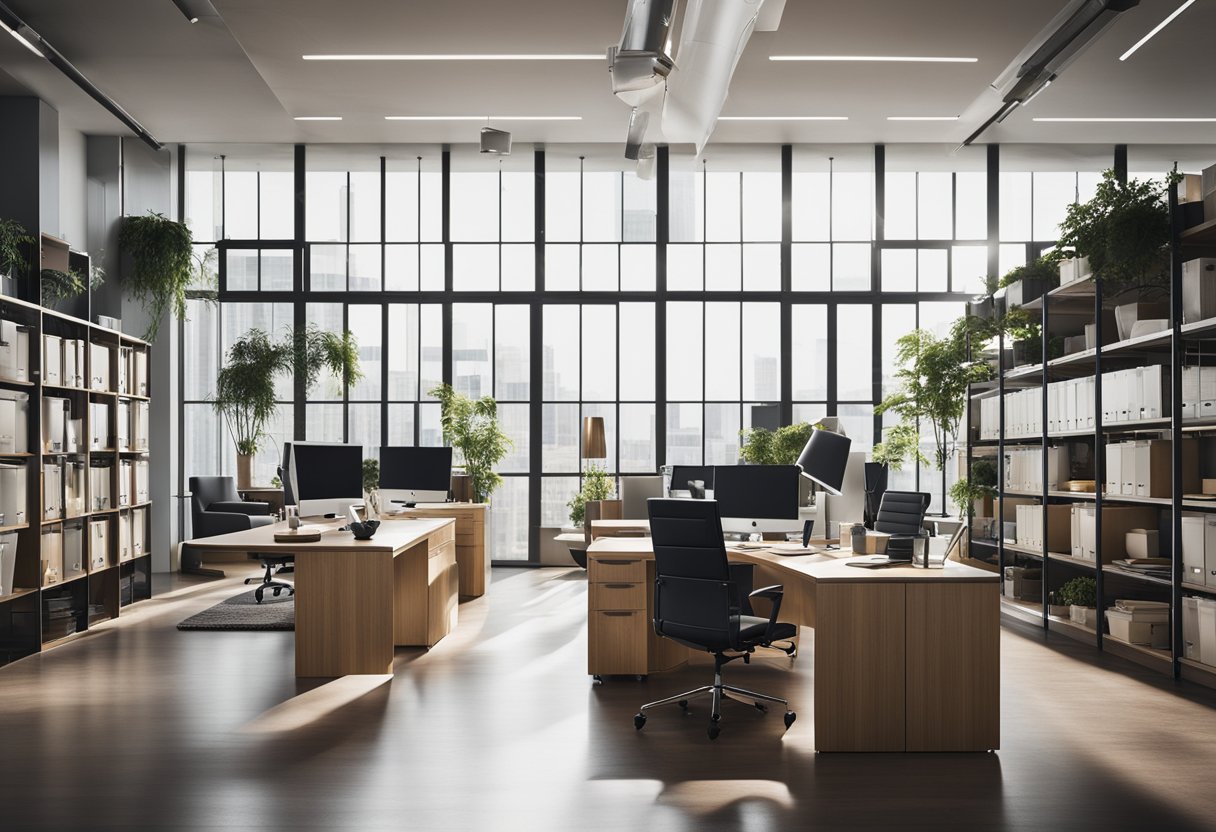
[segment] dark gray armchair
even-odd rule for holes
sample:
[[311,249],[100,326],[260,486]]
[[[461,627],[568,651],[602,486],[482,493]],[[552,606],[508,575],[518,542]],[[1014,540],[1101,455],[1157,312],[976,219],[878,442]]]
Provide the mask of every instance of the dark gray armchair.
[[[231,477],[213,476],[190,476],[192,532],[194,538],[210,537],[273,524],[276,519],[269,514],[269,503],[242,500]],[[281,572],[289,570],[295,556],[290,553],[261,555],[250,553],[249,558],[261,561],[264,567],[264,574],[259,578],[247,578],[245,584],[260,580],[255,596],[259,604],[266,589],[271,589],[276,597],[284,590],[294,595],[292,584],[274,580],[274,568],[278,567]],[[182,548],[182,572],[223,577],[223,571],[204,569],[197,554],[186,542]]]

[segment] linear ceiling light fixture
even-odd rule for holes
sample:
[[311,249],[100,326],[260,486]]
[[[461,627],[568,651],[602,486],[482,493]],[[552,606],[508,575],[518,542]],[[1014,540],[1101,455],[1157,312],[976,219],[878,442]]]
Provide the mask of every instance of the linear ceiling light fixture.
[[957,121],[960,116],[890,116],[885,120],[892,121],[905,121],[944,122]]
[[558,54],[406,54],[302,54],[302,60],[313,61],[583,61],[604,60],[606,55],[602,53],[593,54],[587,53]]
[[29,26],[5,4],[0,1],[0,25],[29,47],[36,54],[45,59],[119,120],[154,150],[160,150],[164,147],[154,136],[116,102],[104,94],[51,44]]
[[847,121],[849,117],[843,116],[719,116],[717,121]]
[[517,115],[505,116],[493,115],[489,116],[483,115],[479,116],[471,115],[399,115],[397,116],[385,116],[385,120],[392,121],[578,121],[582,120],[582,116],[529,116]]
[[1195,0],[1187,0],[1169,15],[1124,53],[1119,58],[1120,61],[1125,61],[1146,43],[1157,34],[1195,2]]
[[1037,117],[1032,120],[1036,122],[1059,123],[1216,123],[1216,117]]
[[299,121],[307,121],[330,122],[342,121],[344,117],[338,116],[298,116],[293,119]]
[[948,56],[871,56],[849,55],[769,55],[769,61],[798,62],[908,62],[931,63],[974,63],[979,60],[974,57]]

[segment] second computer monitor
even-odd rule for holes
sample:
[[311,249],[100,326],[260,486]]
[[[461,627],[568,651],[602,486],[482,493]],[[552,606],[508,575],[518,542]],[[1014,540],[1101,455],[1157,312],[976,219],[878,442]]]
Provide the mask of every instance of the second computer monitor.
[[363,503],[362,472],[363,447],[356,444],[293,442],[290,447],[287,471],[292,492],[298,503],[300,516],[314,516],[326,514],[345,515],[350,506]]
[[674,465],[671,470],[670,489],[669,497],[681,497],[698,496],[692,494],[690,483],[701,481],[706,492],[713,492],[715,488],[715,466],[702,466]]
[[415,503],[420,502],[443,502],[447,500],[451,485],[452,447],[441,447],[388,446],[380,449],[380,484],[381,496],[390,501]]
[[736,465],[732,466],[716,466],[714,474],[714,497],[717,501],[724,531],[739,533],[781,533],[800,532],[803,526],[799,516],[799,487],[800,469],[794,465]]

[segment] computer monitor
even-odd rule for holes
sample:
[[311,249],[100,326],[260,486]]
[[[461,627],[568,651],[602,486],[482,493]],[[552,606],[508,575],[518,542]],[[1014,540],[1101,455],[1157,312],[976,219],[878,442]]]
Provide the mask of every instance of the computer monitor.
[[796,533],[802,531],[803,523],[799,516],[799,488],[800,468],[795,465],[737,465],[733,466],[717,466],[714,472],[714,497],[717,501],[724,531],[739,533]]
[[715,488],[715,471],[714,466],[701,466],[673,465],[671,471],[671,477],[669,489],[669,497],[688,497],[693,496],[689,486],[689,482],[703,481],[707,494],[704,496],[711,496]]
[[447,500],[451,484],[452,447],[438,447],[386,446],[380,449],[380,490],[383,498],[393,502],[409,503],[424,502],[443,502]]
[[290,446],[287,472],[292,492],[298,503],[300,516],[315,516],[329,514],[345,516],[350,506],[363,503],[362,472],[363,447],[355,444],[307,442],[293,442]]

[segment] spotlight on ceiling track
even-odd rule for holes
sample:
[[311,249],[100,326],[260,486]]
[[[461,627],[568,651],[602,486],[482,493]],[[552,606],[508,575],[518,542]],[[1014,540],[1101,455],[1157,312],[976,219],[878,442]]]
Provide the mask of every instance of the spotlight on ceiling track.
[[220,17],[210,0],[172,0],[173,3],[192,25],[197,23],[203,18]]

